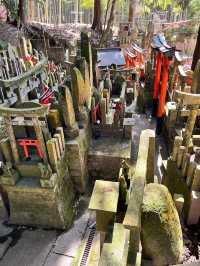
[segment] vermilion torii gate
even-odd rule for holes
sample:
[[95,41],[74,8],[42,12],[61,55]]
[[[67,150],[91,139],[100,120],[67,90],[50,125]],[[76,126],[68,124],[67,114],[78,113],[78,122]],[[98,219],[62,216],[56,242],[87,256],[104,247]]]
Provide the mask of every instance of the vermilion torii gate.
[[155,60],[155,76],[154,83],[153,104],[153,115],[157,117],[157,124],[156,133],[160,135],[162,128],[162,124],[165,112],[165,104],[167,93],[168,83],[169,73],[168,75],[168,70],[170,62],[175,54],[175,48],[171,47],[167,44],[164,36],[160,34],[159,34],[155,36],[154,36],[152,44],[153,52]]

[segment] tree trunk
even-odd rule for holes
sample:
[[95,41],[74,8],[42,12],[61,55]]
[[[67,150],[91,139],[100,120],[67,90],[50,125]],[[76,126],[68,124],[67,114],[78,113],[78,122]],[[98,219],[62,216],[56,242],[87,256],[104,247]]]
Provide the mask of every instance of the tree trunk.
[[25,7],[25,0],[19,0],[18,9],[19,24],[21,25],[26,23]]
[[129,15],[128,22],[130,23],[134,23],[137,16],[138,16],[139,8],[139,0],[129,0]]
[[102,15],[101,0],[95,0],[94,3],[94,16],[93,20],[92,27],[93,30],[97,30],[99,32],[103,31],[102,30],[102,23],[101,18],[102,20]]
[[112,0],[111,4],[110,15],[108,21],[107,26],[102,35],[99,45],[100,47],[106,42],[111,29],[112,28],[115,16],[115,11],[117,0]]
[[193,56],[193,60],[191,69],[194,71],[197,63],[200,58],[200,25],[199,28],[197,39],[196,45]]

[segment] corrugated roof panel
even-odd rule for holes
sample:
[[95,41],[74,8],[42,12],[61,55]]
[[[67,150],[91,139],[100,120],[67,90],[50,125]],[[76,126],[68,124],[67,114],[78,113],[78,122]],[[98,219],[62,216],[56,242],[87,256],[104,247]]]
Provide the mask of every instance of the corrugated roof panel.
[[97,52],[98,62],[98,67],[104,67],[112,65],[113,64],[117,64],[115,65],[120,66],[125,65],[125,60],[124,55],[121,49],[122,48],[111,48],[107,49],[99,49]]

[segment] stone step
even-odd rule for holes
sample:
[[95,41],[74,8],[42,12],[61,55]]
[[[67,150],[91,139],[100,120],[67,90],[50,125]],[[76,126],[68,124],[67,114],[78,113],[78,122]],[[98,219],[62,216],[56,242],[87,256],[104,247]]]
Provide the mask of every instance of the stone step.
[[40,170],[37,163],[36,164],[24,163],[25,164],[21,163],[22,164],[18,164],[16,167],[21,177],[40,177],[41,175]]

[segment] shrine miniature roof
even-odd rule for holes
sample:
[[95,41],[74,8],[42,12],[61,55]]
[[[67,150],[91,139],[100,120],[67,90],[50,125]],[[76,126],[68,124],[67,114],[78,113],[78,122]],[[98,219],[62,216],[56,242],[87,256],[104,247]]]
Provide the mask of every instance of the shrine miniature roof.
[[72,24],[66,24],[56,25],[44,23],[36,22],[32,22],[29,25],[27,29],[29,33],[30,34],[34,36],[32,37],[44,37],[44,32],[47,37],[54,39],[54,40],[59,42],[61,41],[65,42],[68,46],[74,46],[79,39],[80,41],[80,35],[81,31],[85,31],[89,32],[89,28],[87,25],[83,24],[78,25]]
[[179,51],[175,51],[175,57],[178,62],[182,62],[183,60],[183,58]]
[[24,34],[22,30],[20,30],[16,27],[7,23],[0,23],[0,39],[2,42],[4,46],[6,44],[4,43],[9,43],[14,46],[18,46],[19,41],[22,36],[24,36]]
[[175,55],[175,48],[168,45],[166,41],[165,36],[161,34],[158,34],[154,36],[151,44],[152,48],[159,51],[164,54],[168,57],[171,57]]
[[41,105],[41,104],[29,101],[30,102],[23,102],[23,104],[21,104],[21,108],[16,108],[6,107],[2,105],[0,105],[0,115],[3,116],[11,116],[30,117],[43,117],[48,114],[49,109],[49,105]]
[[121,49],[122,48],[104,48],[102,49],[98,49],[97,52],[98,62],[98,67],[102,67],[111,66],[113,64],[118,65],[116,66],[121,66],[125,65],[125,60],[124,55]]
[[132,43],[131,47],[133,47],[131,48],[138,52],[143,54],[144,53],[144,49],[143,49],[136,44],[137,43]]
[[126,48],[124,49],[125,53],[126,53],[130,56],[128,57],[135,58],[138,56],[131,51],[130,50],[129,48]]

